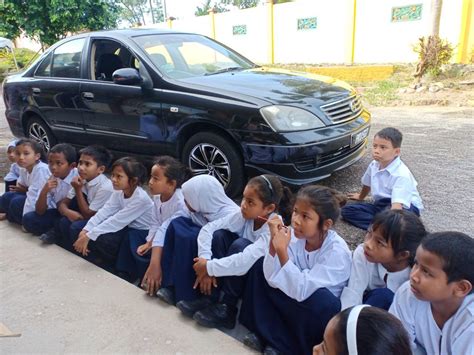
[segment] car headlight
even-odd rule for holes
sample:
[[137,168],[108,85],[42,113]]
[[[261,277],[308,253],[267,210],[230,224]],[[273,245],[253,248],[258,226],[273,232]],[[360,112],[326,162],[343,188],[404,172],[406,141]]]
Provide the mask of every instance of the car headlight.
[[274,105],[261,108],[260,111],[266,121],[275,132],[285,132],[306,130],[313,129],[325,126],[323,122],[316,116],[310,112],[296,107],[278,105]]

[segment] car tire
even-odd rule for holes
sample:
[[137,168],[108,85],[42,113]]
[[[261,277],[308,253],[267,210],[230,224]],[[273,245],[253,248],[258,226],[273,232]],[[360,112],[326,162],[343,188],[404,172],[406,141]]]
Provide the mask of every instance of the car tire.
[[241,194],[244,186],[244,175],[242,158],[236,147],[226,139],[216,133],[210,132],[201,132],[194,135],[188,140],[183,149],[182,159],[183,163],[190,167],[193,171],[195,175],[204,174],[208,174],[216,177],[219,181],[223,185],[228,196],[232,197],[236,197]]
[[38,118],[34,117],[29,120],[27,124],[27,129],[26,134],[27,138],[32,139],[40,143],[43,147],[46,153],[57,143],[56,139],[49,128],[44,121]]

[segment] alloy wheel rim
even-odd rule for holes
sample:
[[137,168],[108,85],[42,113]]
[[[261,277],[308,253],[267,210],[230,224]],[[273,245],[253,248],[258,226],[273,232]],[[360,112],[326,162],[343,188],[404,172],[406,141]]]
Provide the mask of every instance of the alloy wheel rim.
[[46,131],[41,125],[37,123],[34,123],[30,126],[29,131],[29,137],[34,140],[40,143],[47,152],[50,148],[50,144],[48,136]]
[[217,147],[211,144],[205,143],[195,146],[191,151],[189,157],[188,164],[195,175],[207,174],[213,176],[226,188],[230,181],[231,173],[230,164],[224,153]]

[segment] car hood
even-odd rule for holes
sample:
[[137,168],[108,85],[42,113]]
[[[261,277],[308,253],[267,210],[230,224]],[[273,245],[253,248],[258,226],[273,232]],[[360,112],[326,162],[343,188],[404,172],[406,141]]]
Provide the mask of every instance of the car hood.
[[336,79],[330,77],[278,69],[262,68],[252,69],[184,79],[180,79],[179,81],[198,86],[203,90],[207,90],[231,93],[235,93],[234,97],[244,96],[266,101],[270,104],[287,105],[299,107],[315,113],[315,109],[328,101],[332,101],[336,98],[346,97],[351,94],[355,93],[354,89],[348,84]]

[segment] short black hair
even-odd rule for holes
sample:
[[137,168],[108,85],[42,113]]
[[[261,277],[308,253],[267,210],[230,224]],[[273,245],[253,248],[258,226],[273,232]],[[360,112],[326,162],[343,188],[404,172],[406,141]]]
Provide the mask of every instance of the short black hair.
[[190,168],[186,166],[176,159],[170,156],[160,156],[155,159],[154,164],[159,166],[163,168],[165,177],[169,180],[176,181],[176,188],[181,188],[182,184],[193,176],[193,174]]
[[403,137],[402,133],[397,129],[393,127],[387,127],[375,133],[375,136],[384,139],[391,141],[392,144],[394,148],[400,148],[401,146],[402,141]]
[[[421,245],[423,249],[432,253],[435,254],[442,259],[443,265],[443,270],[447,275],[448,283],[456,281],[467,280],[474,286],[474,239],[471,237],[463,233],[451,231],[432,233],[422,240]],[[474,289],[470,291],[472,293]]]
[[396,255],[404,251],[409,251],[409,263],[412,267],[416,251],[421,241],[427,234],[426,230],[420,218],[415,213],[404,210],[385,210],[376,215],[372,223],[372,230],[378,230],[385,240],[385,241],[390,242],[395,255]]
[[113,158],[111,152],[104,147],[100,145],[90,145],[80,150],[79,153],[81,155],[86,155],[92,157],[95,162],[96,162],[98,166],[103,166],[107,169],[109,168]]
[[61,143],[52,147],[48,153],[48,157],[50,153],[62,153],[64,156],[69,165],[74,163],[77,162],[77,154],[75,149],[72,145],[65,143]]
[[[361,311],[357,320],[356,335],[357,350],[359,354],[372,355],[377,355],[381,354],[388,355],[410,355],[412,354],[408,335],[400,320],[385,310],[375,307],[364,307]],[[348,354],[347,339],[346,333],[348,318],[353,306],[336,315],[337,319],[336,329],[335,333],[338,341],[338,354]]]

